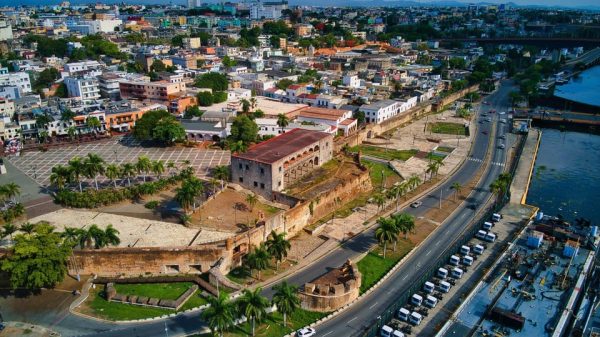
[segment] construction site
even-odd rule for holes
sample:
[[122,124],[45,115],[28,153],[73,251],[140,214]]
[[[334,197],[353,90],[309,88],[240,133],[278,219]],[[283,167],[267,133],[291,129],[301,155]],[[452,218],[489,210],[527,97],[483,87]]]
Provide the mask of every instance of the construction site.
[[498,260],[459,309],[451,321],[446,324],[437,336],[560,336],[572,326],[572,311],[582,298],[584,285],[592,267],[595,254],[594,249],[597,243],[597,227],[579,223],[572,225],[558,218],[545,216],[539,212],[535,219],[526,227]]

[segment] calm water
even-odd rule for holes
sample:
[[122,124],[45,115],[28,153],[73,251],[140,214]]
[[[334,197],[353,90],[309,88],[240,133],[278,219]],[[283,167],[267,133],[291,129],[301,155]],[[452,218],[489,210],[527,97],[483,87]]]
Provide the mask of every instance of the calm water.
[[600,95],[598,94],[600,89],[600,66],[596,66],[582,72],[579,76],[571,78],[570,82],[564,85],[556,86],[554,93],[555,96],[581,103],[597,106],[600,106]]
[[600,224],[600,136],[577,132],[562,132],[552,129],[542,129],[542,138],[531,184],[526,203],[539,207],[544,214],[553,215],[560,215],[571,221],[576,218],[581,217],[589,219],[596,224]]

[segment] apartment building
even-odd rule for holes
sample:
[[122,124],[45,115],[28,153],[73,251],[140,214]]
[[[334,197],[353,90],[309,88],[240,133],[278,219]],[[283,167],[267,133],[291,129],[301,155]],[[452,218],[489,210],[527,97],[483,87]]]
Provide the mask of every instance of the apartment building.
[[167,81],[150,82],[128,81],[122,81],[120,84],[121,97],[125,99],[136,99],[156,101],[169,101],[186,93],[186,85],[184,82],[176,83],[171,83]]
[[28,73],[22,72],[17,72],[15,73],[4,73],[0,74],[0,86],[17,86],[21,93],[28,93],[32,92],[31,81]]
[[96,100],[100,98],[100,90],[98,80],[94,77],[89,77],[68,77],[64,78],[64,83],[66,86],[69,96],[70,97],[76,97],[81,99],[84,104],[91,104]]

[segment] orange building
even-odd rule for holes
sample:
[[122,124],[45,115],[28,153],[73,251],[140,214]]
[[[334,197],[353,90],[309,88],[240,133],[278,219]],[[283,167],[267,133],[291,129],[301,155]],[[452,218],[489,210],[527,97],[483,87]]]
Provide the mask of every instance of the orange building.
[[130,81],[121,81],[120,86],[121,97],[124,99],[137,99],[154,101],[165,102],[182,96],[186,90],[186,84],[183,82],[175,83],[171,83],[167,81],[148,82]]
[[183,114],[188,107],[194,106],[198,104],[197,102],[197,98],[194,96],[183,96],[174,99],[170,101],[169,110],[171,113],[176,114]]

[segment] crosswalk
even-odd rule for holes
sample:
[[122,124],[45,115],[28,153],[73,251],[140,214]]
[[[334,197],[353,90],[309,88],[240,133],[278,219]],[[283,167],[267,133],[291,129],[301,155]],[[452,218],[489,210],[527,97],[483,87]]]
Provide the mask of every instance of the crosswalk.
[[[480,158],[468,157],[467,159],[471,161],[476,162],[482,163],[485,162],[481,159]],[[502,167],[506,166],[505,165],[505,163],[501,162],[492,162],[491,165]]]

